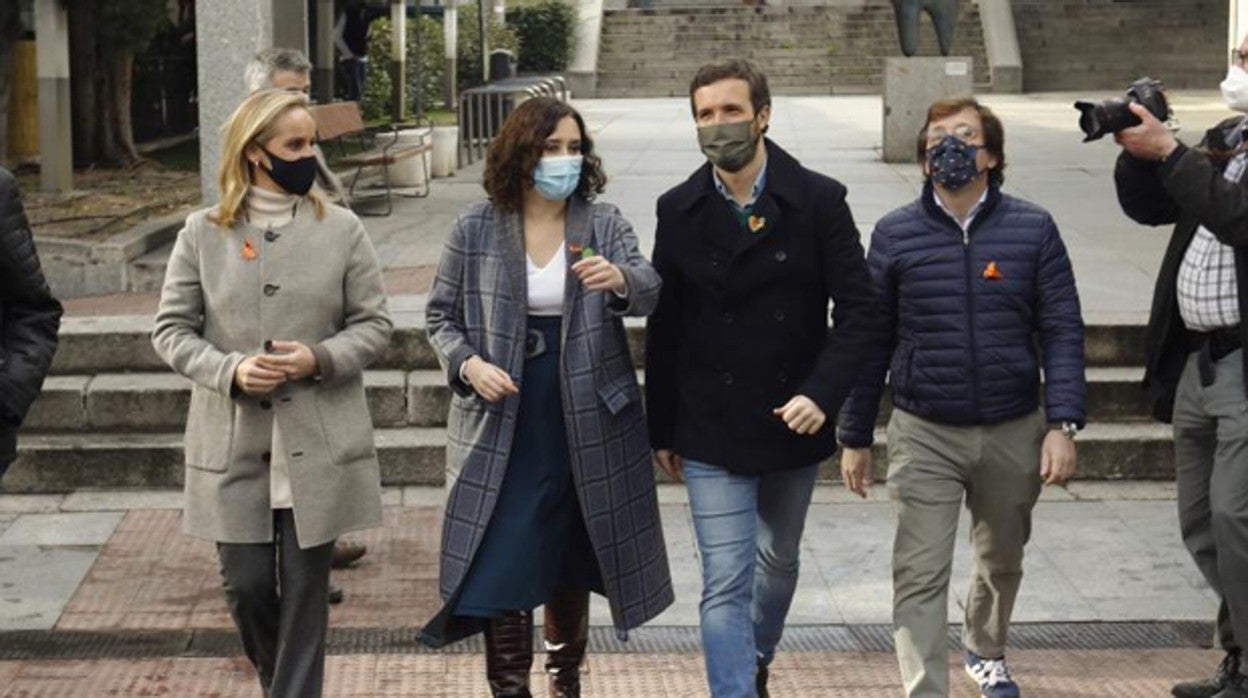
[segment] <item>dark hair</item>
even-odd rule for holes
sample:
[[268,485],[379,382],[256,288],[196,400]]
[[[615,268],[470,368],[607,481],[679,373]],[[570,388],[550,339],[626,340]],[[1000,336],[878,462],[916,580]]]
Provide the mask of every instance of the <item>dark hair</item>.
[[1000,185],[1004,182],[1004,171],[1006,164],[1004,149],[1004,129],[1002,123],[992,110],[973,97],[954,97],[935,101],[929,108],[924,125],[918,133],[916,147],[917,160],[921,166],[927,161],[927,127],[934,121],[946,118],[967,109],[975,110],[981,119],[985,150],[996,158],[997,162],[989,171],[990,182]]
[[573,117],[581,133],[581,153],[584,159],[576,193],[588,201],[604,191],[607,180],[599,157],[593,153],[593,143],[580,114],[566,103],[552,97],[538,97],[525,100],[505,120],[498,135],[490,144],[487,154],[483,185],[491,203],[505,211],[518,211],[522,209],[524,192],[534,185],[533,172],[543,154],[545,141],[554,131],[561,120],[567,117]]
[[722,63],[706,64],[699,69],[690,84],[689,93],[691,110],[696,120],[697,110],[694,95],[698,89],[726,79],[739,79],[745,81],[748,85],[754,116],[758,115],[763,107],[771,105],[771,98],[766,76],[749,61],[734,59]]

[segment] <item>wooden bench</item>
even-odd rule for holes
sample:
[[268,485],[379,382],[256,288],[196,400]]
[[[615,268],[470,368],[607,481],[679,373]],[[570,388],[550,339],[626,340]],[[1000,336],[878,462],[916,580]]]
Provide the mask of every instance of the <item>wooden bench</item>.
[[[348,193],[351,207],[362,215],[375,215],[356,209],[357,197],[356,188],[365,167],[381,167],[384,190],[374,196],[385,197],[386,205],[385,212],[376,215],[389,215],[393,212],[392,198],[394,191],[390,179],[390,166],[409,158],[418,157],[424,183],[411,194],[398,193],[409,198],[422,198],[429,195],[430,173],[424,155],[432,151],[431,137],[432,125],[414,125],[428,130],[421,134],[419,144],[399,145],[400,128],[414,126],[403,124],[390,124],[385,126],[370,128],[365,125],[357,102],[335,102],[329,104],[313,105],[310,110],[317,124],[317,138],[323,143],[337,141],[345,154],[345,140],[355,137],[365,144],[370,136],[380,142],[388,135],[392,137],[389,142],[358,153],[345,156],[338,161],[340,165],[357,168]],[[375,198],[365,193],[364,198]]]

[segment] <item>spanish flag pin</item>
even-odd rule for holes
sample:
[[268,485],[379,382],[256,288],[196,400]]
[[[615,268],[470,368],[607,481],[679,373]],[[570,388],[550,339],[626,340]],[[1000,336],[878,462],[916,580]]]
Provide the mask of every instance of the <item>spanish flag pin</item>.
[[766,223],[765,218],[759,216],[751,215],[748,220],[748,225],[751,232],[757,233],[765,227]]
[[250,239],[245,239],[241,253],[242,258],[246,261],[253,261],[258,258],[258,253]]
[[982,277],[986,280],[1000,280],[1004,278],[1003,274],[1000,271],[995,261],[990,261],[983,272]]

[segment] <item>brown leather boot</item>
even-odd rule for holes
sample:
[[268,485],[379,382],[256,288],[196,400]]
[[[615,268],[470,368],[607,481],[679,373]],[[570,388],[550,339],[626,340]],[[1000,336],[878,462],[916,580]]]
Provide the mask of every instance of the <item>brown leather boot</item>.
[[580,670],[586,651],[588,640],[589,592],[584,590],[556,592],[544,607],[545,619],[544,635],[547,658],[545,669],[548,676],[549,695],[553,698],[581,698]]
[[502,618],[488,619],[485,630],[487,677],[492,696],[499,698],[531,698],[529,679],[533,656],[532,635],[533,620],[531,611],[507,611]]

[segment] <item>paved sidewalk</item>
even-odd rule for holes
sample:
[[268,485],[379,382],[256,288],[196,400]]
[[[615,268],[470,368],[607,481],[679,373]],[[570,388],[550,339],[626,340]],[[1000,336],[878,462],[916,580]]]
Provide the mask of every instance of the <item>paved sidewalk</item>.
[[[186,538],[180,534],[180,493],[173,491],[83,491],[65,495],[0,495],[0,696],[190,695],[255,696],[247,664],[238,661],[211,543]],[[1212,669],[1218,657],[1198,647],[1207,639],[1215,602],[1179,543],[1172,486],[1161,483],[1088,483],[1047,491],[1039,507],[1018,610],[1015,662],[1034,696],[1160,696],[1173,680]],[[385,491],[385,526],[357,536],[371,551],[358,568],[333,575],[348,599],[333,609],[329,696],[484,696],[476,644],[432,654],[413,644],[411,632],[434,612],[442,489],[406,488]],[[893,520],[882,487],[863,503],[830,486],[820,485],[809,516],[804,544],[804,567],[776,683],[776,696],[896,696],[898,679],[888,644],[890,612],[889,551]],[[595,601],[591,696],[704,695],[696,630],[700,585],[696,552],[683,488],[668,485],[659,489],[677,604],[623,645],[612,638],[605,603]],[[968,548],[962,538],[956,557],[950,619],[956,622],[968,572]],[[1095,687],[1081,685],[1086,676],[1099,677]]]

